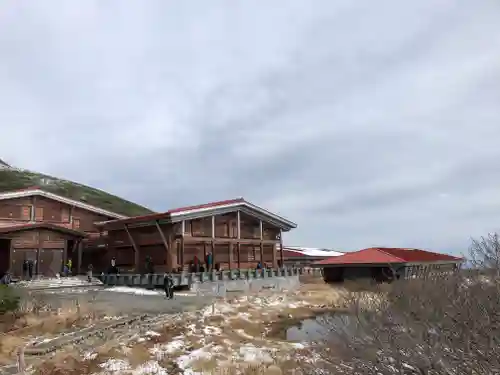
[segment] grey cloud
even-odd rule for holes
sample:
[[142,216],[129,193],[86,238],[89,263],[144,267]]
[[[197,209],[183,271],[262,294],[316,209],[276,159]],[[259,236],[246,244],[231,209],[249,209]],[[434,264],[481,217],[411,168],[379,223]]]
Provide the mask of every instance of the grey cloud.
[[[498,4],[493,1],[460,3],[460,7],[429,0],[408,4],[394,0],[355,4],[345,0],[305,2],[292,0],[262,4],[226,1],[219,4],[152,1],[138,6],[131,2],[93,2],[27,6],[12,2],[4,4],[0,26],[0,124],[10,135],[0,137],[1,158],[18,165],[90,184],[160,210],[193,203],[244,196],[298,222],[300,227],[286,237],[288,243],[349,249],[371,245],[414,246],[457,251],[467,246],[469,235],[490,231],[500,217],[495,211],[499,179],[496,167],[500,93]],[[43,139],[44,154],[34,151]]]

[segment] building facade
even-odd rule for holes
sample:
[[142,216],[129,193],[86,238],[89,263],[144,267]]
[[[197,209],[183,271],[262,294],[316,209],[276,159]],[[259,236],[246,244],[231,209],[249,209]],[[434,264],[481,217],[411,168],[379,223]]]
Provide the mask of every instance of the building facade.
[[57,273],[61,272],[63,265],[68,259],[72,259],[75,271],[80,267],[82,250],[85,246],[92,246],[93,241],[98,242],[101,237],[99,230],[94,226],[94,222],[113,219],[122,219],[126,217],[79,201],[69,199],[43,190],[37,187],[17,191],[0,193],[0,275],[9,270],[16,276],[21,276],[23,261],[28,260],[34,263],[35,267],[34,272],[41,275],[52,276]]
[[430,276],[432,277],[445,275],[457,269],[463,261],[463,258],[453,256],[419,249],[397,248],[391,248],[380,247],[365,249],[330,258],[317,262],[312,265],[314,267],[322,268],[325,282],[331,283],[366,279],[372,279],[378,282],[383,282],[401,279],[417,278]]
[[103,233],[107,233],[105,256],[90,255],[84,262],[92,262],[94,269],[105,270],[114,257],[116,266],[125,271],[144,272],[147,258],[151,259],[156,272],[172,272],[188,270],[193,263],[205,264],[210,253],[214,269],[255,268],[258,263],[272,267],[276,267],[283,262],[282,234],[296,227],[295,223],[248,202],[241,198],[175,209],[162,213],[103,222],[95,224]]

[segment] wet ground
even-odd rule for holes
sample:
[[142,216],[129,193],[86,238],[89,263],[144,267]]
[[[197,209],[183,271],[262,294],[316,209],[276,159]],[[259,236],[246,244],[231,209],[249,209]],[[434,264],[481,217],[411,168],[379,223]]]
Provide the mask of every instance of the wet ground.
[[78,302],[82,307],[86,307],[98,313],[102,313],[110,315],[122,315],[142,313],[144,314],[173,313],[178,313],[196,310],[212,303],[216,298],[208,296],[196,296],[196,294],[181,292],[176,293],[173,300],[169,300],[165,298],[165,294],[160,290],[156,291],[151,291],[151,295],[142,295],[138,294],[108,291],[104,288],[74,288],[68,289],[32,292],[32,296],[55,308],[62,307],[66,307],[71,304],[76,305]]

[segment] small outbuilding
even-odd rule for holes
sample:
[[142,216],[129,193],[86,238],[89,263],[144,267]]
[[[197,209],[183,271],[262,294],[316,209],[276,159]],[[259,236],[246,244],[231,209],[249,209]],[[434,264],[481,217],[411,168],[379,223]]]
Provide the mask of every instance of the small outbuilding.
[[425,275],[438,276],[449,273],[457,269],[463,261],[463,258],[453,256],[419,249],[375,247],[347,253],[343,255],[331,257],[327,259],[313,263],[311,266],[323,269],[323,275],[325,282],[331,283],[336,282],[342,282],[346,280],[373,279],[379,282],[385,282],[403,278],[407,279],[421,277]]

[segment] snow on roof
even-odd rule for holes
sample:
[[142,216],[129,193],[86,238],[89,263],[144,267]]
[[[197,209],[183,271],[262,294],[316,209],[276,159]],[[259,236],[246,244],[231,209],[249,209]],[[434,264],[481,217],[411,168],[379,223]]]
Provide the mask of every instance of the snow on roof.
[[285,245],[284,250],[299,253],[308,256],[332,257],[336,256],[340,256],[344,254],[344,253],[336,251],[331,249],[318,248],[306,247],[290,246],[286,246]]

